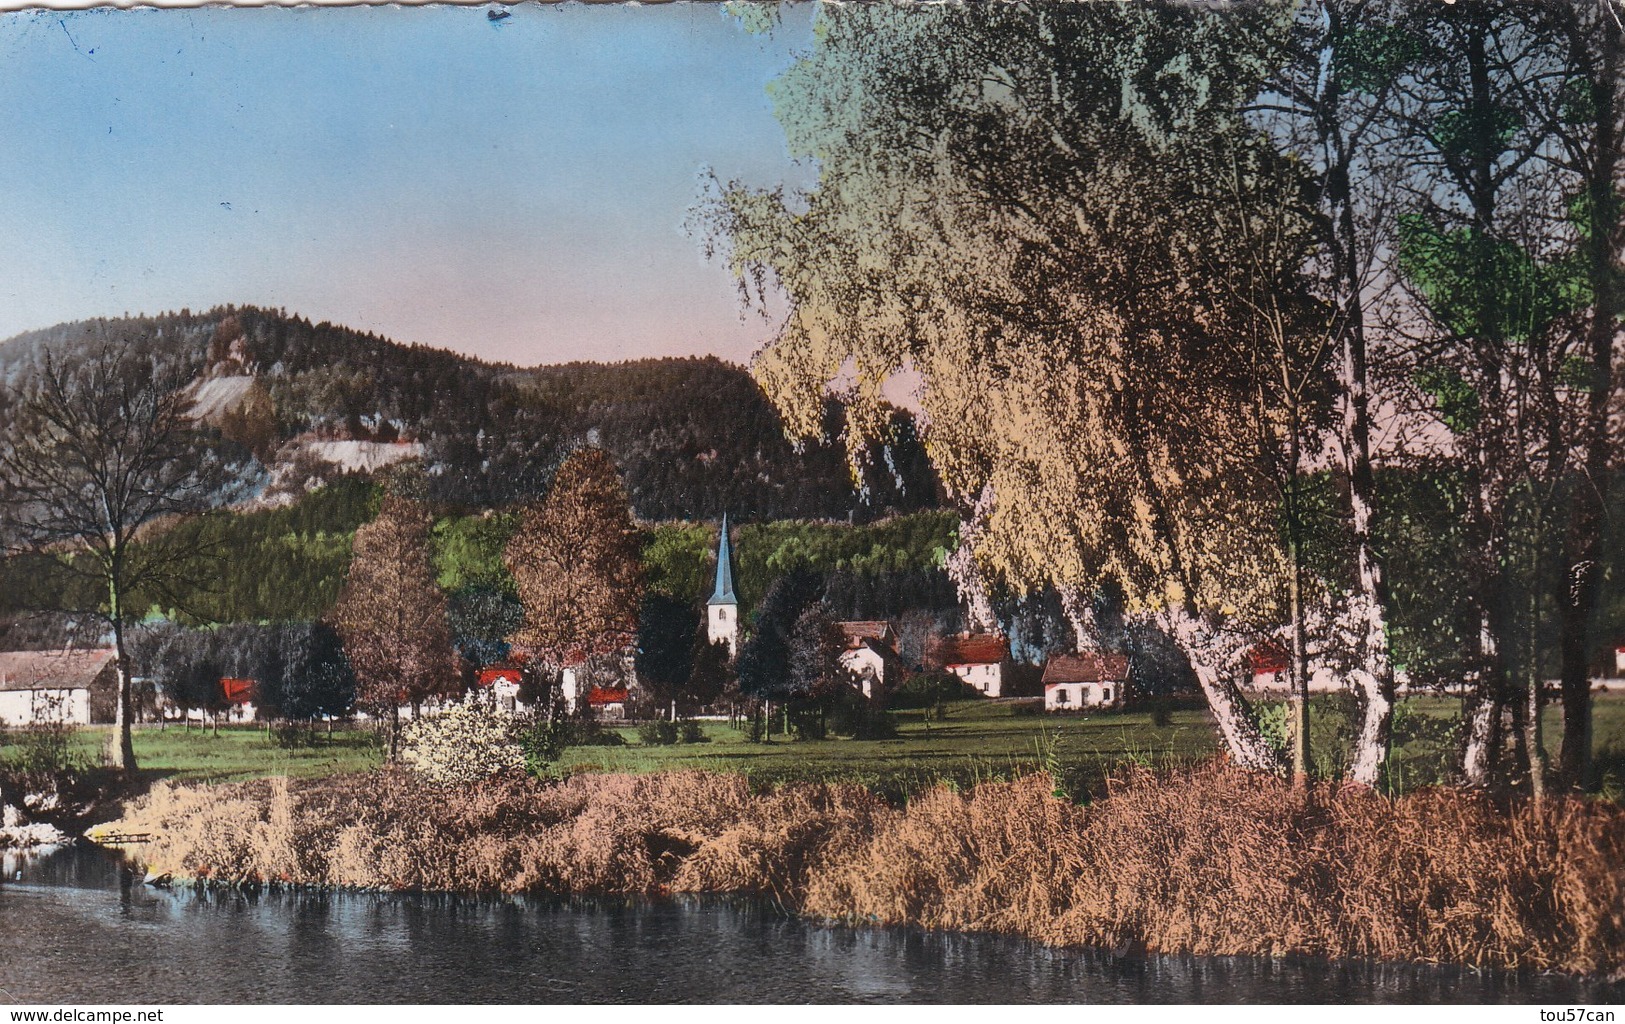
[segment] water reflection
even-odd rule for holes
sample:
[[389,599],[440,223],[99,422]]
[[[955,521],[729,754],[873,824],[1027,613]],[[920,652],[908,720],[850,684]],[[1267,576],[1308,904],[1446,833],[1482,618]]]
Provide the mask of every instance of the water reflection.
[[1510,976],[1444,968],[1172,956],[1117,958],[1097,952],[1060,951],[1000,938],[929,934],[911,930],[830,928],[786,918],[769,905],[746,900],[472,899],[437,896],[203,893],[150,889],[94,849],[76,847],[37,857],[0,856],[0,923],[29,941],[9,944],[0,967],[0,989],[19,1001],[146,1002],[1113,1002],[1617,1002],[1625,987],[1549,976]]

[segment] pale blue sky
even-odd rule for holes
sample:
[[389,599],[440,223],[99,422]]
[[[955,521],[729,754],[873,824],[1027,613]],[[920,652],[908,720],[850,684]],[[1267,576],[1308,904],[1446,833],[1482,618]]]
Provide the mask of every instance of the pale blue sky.
[[772,333],[771,324],[739,314],[736,293],[723,267],[706,263],[682,222],[699,195],[701,167],[762,184],[810,180],[811,168],[791,164],[764,86],[811,40],[804,8],[770,36],[750,36],[713,4],[663,6],[523,6],[493,24],[483,8],[215,9],[0,14],[0,335],[67,320],[236,302],[286,308],[312,318],[521,364],[708,352],[741,362]]

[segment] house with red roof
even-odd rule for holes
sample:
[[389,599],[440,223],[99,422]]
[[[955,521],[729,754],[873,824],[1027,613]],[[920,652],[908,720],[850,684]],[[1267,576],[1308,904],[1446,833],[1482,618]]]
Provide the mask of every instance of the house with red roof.
[[1267,641],[1254,645],[1247,653],[1248,684],[1255,689],[1285,689],[1289,684],[1289,661],[1287,651],[1277,643]]
[[952,674],[985,696],[995,698],[1001,696],[1006,666],[1010,660],[1009,643],[1003,635],[989,633],[963,633],[956,636],[937,638],[930,646],[927,656],[927,664]]
[[510,662],[483,667],[476,675],[476,685],[479,690],[488,693],[496,706],[510,712],[519,710],[518,696],[522,680],[522,669],[517,665]]
[[255,679],[231,677],[222,677],[219,683],[225,709],[223,716],[227,722],[253,722],[257,716],[258,683]]
[[[1274,641],[1265,641],[1255,645],[1247,651],[1242,669],[1237,682],[1244,687],[1264,693],[1286,693],[1291,687],[1290,657],[1285,647]],[[1311,666],[1307,687],[1309,693],[1330,693],[1346,688],[1344,680],[1327,665]]]
[[1130,683],[1130,661],[1125,655],[1096,650],[1087,650],[1072,654],[1056,655],[1047,661],[1042,678],[1045,710],[1052,712],[1074,711],[1119,706],[1125,701]]
[[588,706],[594,716],[601,719],[625,719],[630,690],[626,687],[592,687],[587,696]]

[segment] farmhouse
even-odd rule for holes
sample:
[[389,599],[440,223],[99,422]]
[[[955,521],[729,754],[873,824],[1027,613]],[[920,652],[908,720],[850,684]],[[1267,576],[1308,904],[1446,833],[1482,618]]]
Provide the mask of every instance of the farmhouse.
[[966,634],[950,637],[938,638],[932,645],[928,660],[932,664],[954,675],[986,696],[995,698],[1001,696],[1005,665],[1009,658],[1009,646],[1005,637],[997,634]]
[[10,726],[25,726],[33,723],[50,721],[80,724],[112,722],[117,691],[116,651],[111,649],[0,652],[0,722]]
[[1120,705],[1125,699],[1129,678],[1129,661],[1125,655],[1098,651],[1085,651],[1077,654],[1055,656],[1048,661],[1043,674],[1044,704],[1046,711],[1064,711]]
[[837,624],[843,634],[844,648],[838,659],[840,665],[867,698],[874,698],[887,684],[888,670],[897,661],[895,646],[896,638],[889,622],[881,620],[841,622]]

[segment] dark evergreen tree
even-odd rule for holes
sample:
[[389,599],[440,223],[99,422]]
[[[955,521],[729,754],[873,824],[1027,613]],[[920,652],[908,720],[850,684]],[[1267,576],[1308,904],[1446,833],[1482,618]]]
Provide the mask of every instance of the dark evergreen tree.
[[796,621],[807,608],[819,599],[824,583],[818,575],[798,569],[781,577],[771,585],[757,610],[751,633],[740,649],[736,667],[741,692],[750,697],[779,700],[793,693],[794,683],[790,675],[791,637]]
[[686,705],[693,701],[688,686],[695,659],[700,617],[690,602],[679,601],[660,593],[650,592],[645,596],[640,613],[636,643],[635,666],[638,679],[658,704],[665,705],[674,700]]

